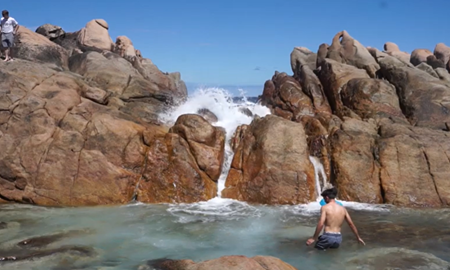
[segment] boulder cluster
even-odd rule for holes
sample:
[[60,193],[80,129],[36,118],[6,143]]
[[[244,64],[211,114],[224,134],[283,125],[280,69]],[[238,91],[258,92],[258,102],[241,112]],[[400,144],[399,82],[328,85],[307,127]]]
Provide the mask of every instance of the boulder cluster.
[[[316,54],[303,47],[295,47],[291,54],[292,77],[286,73],[275,72],[271,80],[266,81],[260,100],[276,115],[285,119],[302,124],[305,132],[297,132],[297,139],[308,143],[309,154],[318,157],[323,164],[328,178],[339,189],[339,199],[368,203],[387,203],[401,206],[422,207],[448,207],[450,203],[450,66],[450,48],[442,43],[437,44],[433,53],[425,49],[416,49],[410,55],[399,50],[396,44],[389,42],[385,44],[384,51],[362,45],[343,30],[333,38],[331,45],[321,44]],[[294,181],[298,176],[283,177],[283,181]],[[239,176],[239,182],[248,183],[245,177]],[[234,167],[239,171],[241,167]]]
[[298,204],[315,200],[317,196],[315,173],[311,155],[322,162],[327,180],[339,188],[339,199],[367,203],[383,203],[414,207],[449,207],[450,200],[450,48],[440,42],[433,52],[419,48],[410,54],[400,51],[395,43],[386,43],[383,51],[362,45],[345,31],[338,33],[329,44],[321,44],[316,54],[303,47],[295,47],[291,54],[292,75],[278,71],[265,83],[260,103],[271,109],[272,114],[265,117],[253,116],[252,124],[239,126],[230,142],[225,141],[225,129],[211,125],[218,118],[204,110],[180,116],[172,127],[159,121],[158,115],[187,98],[187,91],[179,72],[162,72],[151,60],[143,57],[126,36],[119,36],[114,43],[108,33],[109,27],[105,20],[95,19],[77,32],[67,33],[57,25],[43,25],[34,32],[24,27],[20,28],[16,53],[17,61],[0,64],[0,202],[17,202],[44,205],[72,206],[126,203],[133,199],[148,203],[190,203],[211,199],[217,195],[217,182],[223,169],[225,144],[230,143],[234,153],[222,196],[253,203],[272,204]]

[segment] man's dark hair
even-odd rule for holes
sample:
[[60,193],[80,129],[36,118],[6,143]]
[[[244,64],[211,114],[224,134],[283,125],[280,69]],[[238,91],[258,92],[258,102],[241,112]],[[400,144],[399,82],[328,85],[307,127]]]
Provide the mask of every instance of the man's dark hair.
[[328,197],[330,199],[335,199],[337,195],[337,188],[335,187],[332,188],[324,190],[321,194],[322,197]]
[[2,16],[9,16],[9,11],[7,10],[3,10],[2,12]]

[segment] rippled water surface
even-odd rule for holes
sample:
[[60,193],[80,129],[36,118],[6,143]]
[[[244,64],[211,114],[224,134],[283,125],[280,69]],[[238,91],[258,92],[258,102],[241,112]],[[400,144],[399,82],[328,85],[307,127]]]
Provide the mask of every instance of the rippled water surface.
[[349,228],[345,225],[343,229],[344,241],[339,250],[317,251],[305,245],[306,239],[312,235],[318,218],[319,204],[277,207],[253,206],[234,201],[217,198],[205,203],[178,205],[149,205],[137,204],[117,207],[65,208],[50,208],[19,205],[0,205],[0,258],[5,258],[0,263],[0,269],[137,269],[149,260],[161,258],[203,260],[211,259],[226,255],[268,255],[277,257],[300,269],[444,269],[450,259],[450,210],[413,210],[371,206],[361,204],[345,203],[367,245],[363,247],[357,244]]

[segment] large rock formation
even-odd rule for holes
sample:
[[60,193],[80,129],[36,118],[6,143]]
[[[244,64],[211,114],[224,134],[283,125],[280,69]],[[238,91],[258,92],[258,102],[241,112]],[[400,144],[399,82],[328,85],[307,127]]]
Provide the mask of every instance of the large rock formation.
[[154,137],[149,143],[150,147],[145,161],[146,165],[139,183],[137,200],[144,202],[152,203],[165,202],[184,202],[189,203],[201,200],[209,200],[217,195],[217,187],[216,183],[221,173],[224,155],[225,131],[221,128],[211,126],[208,121],[198,115],[184,115],[179,117],[177,121],[167,134]]
[[314,169],[308,158],[308,151],[305,133],[302,125],[275,116],[269,115],[263,118],[254,119],[248,128],[243,130],[242,136],[236,150],[226,182],[226,186],[222,193],[223,197],[264,204],[292,204],[305,203],[316,198],[314,187]]
[[[321,161],[331,182],[338,187],[340,199],[370,203],[386,203],[414,207],[449,207],[448,196],[450,174],[448,170],[450,118],[450,75],[444,67],[449,63],[448,47],[441,43],[437,45],[433,54],[427,49],[417,49],[410,55],[400,51],[396,43],[386,42],[383,52],[371,47],[364,47],[343,30],[334,37],[332,45],[321,44],[316,55],[316,70],[311,69],[312,54],[300,46],[291,53],[292,76],[277,72],[272,80],[266,81],[261,99],[271,110],[273,114],[301,123],[306,132],[309,153]],[[244,145],[251,127],[237,131],[233,143],[237,156],[243,151],[236,145]],[[292,99],[281,98],[302,92],[306,94],[300,99],[303,108],[314,108],[307,110],[293,110]],[[227,184],[232,189],[236,188],[235,179],[242,179],[241,171],[236,172],[232,167]],[[287,81],[293,86],[287,91],[290,95],[282,95],[283,86]],[[253,148],[244,153],[248,156],[257,151]],[[245,186],[247,190],[246,194],[254,194],[250,186]],[[260,184],[255,182],[252,187],[258,191]],[[239,198],[244,199],[246,195],[241,193]]]
[[[145,173],[145,183],[167,181],[150,175],[148,158],[157,138],[176,136],[182,141],[183,131],[169,132],[169,128],[159,122],[157,116],[175,100],[184,99],[186,92],[179,73],[164,74],[155,67],[150,68],[154,77],[145,76],[128,61],[97,40],[97,34],[107,32],[107,22],[96,20],[91,22],[80,33],[85,33],[76,45],[80,51],[69,58],[69,50],[51,41],[45,36],[21,27],[19,31],[19,40],[16,53],[17,60],[11,63],[1,63],[0,90],[0,145],[2,149],[0,156],[0,197],[2,202],[11,201],[44,205],[80,205],[121,204],[129,202],[137,192],[144,193],[149,197],[158,198],[159,190],[144,189],[144,185],[138,186]],[[181,142],[177,147],[180,152],[186,152],[193,157],[190,161],[191,166],[184,169],[198,168],[210,183],[206,183],[205,191],[199,190],[199,185],[189,186],[180,184],[179,192],[187,194],[195,190],[194,194],[187,199],[181,196],[173,201],[200,201],[214,196],[216,191],[216,181],[220,173],[223,156],[223,132],[217,131],[204,143],[188,138],[186,143]],[[54,39],[60,42],[68,37],[60,35]],[[174,166],[173,154],[166,164]],[[168,198],[161,198],[152,202],[167,202]]]

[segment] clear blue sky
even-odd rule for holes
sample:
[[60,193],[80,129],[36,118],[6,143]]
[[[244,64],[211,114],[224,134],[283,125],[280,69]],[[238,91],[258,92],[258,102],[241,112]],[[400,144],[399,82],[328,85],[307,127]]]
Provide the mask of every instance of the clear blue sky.
[[364,45],[381,48],[387,40],[397,43],[401,50],[410,52],[415,48],[426,48],[433,50],[436,43],[443,42],[450,46],[450,0],[324,0],[320,1],[298,0],[173,0],[169,1],[139,0],[118,1],[94,0],[79,0],[75,1],[61,0],[15,0],[3,1],[1,9],[8,9],[10,13],[20,24],[33,29],[45,23],[58,25],[68,32],[79,30],[90,20],[96,18],[103,18],[109,23],[111,36],[113,40],[120,35],[128,36],[145,57],[149,58],[163,71],[180,71],[184,81],[190,84],[196,83],[210,85],[256,85],[255,95],[261,93],[263,83],[272,76],[275,70],[291,73],[289,55],[294,46],[304,46],[315,52],[321,43],[330,43],[333,36],[341,30],[346,30]]

